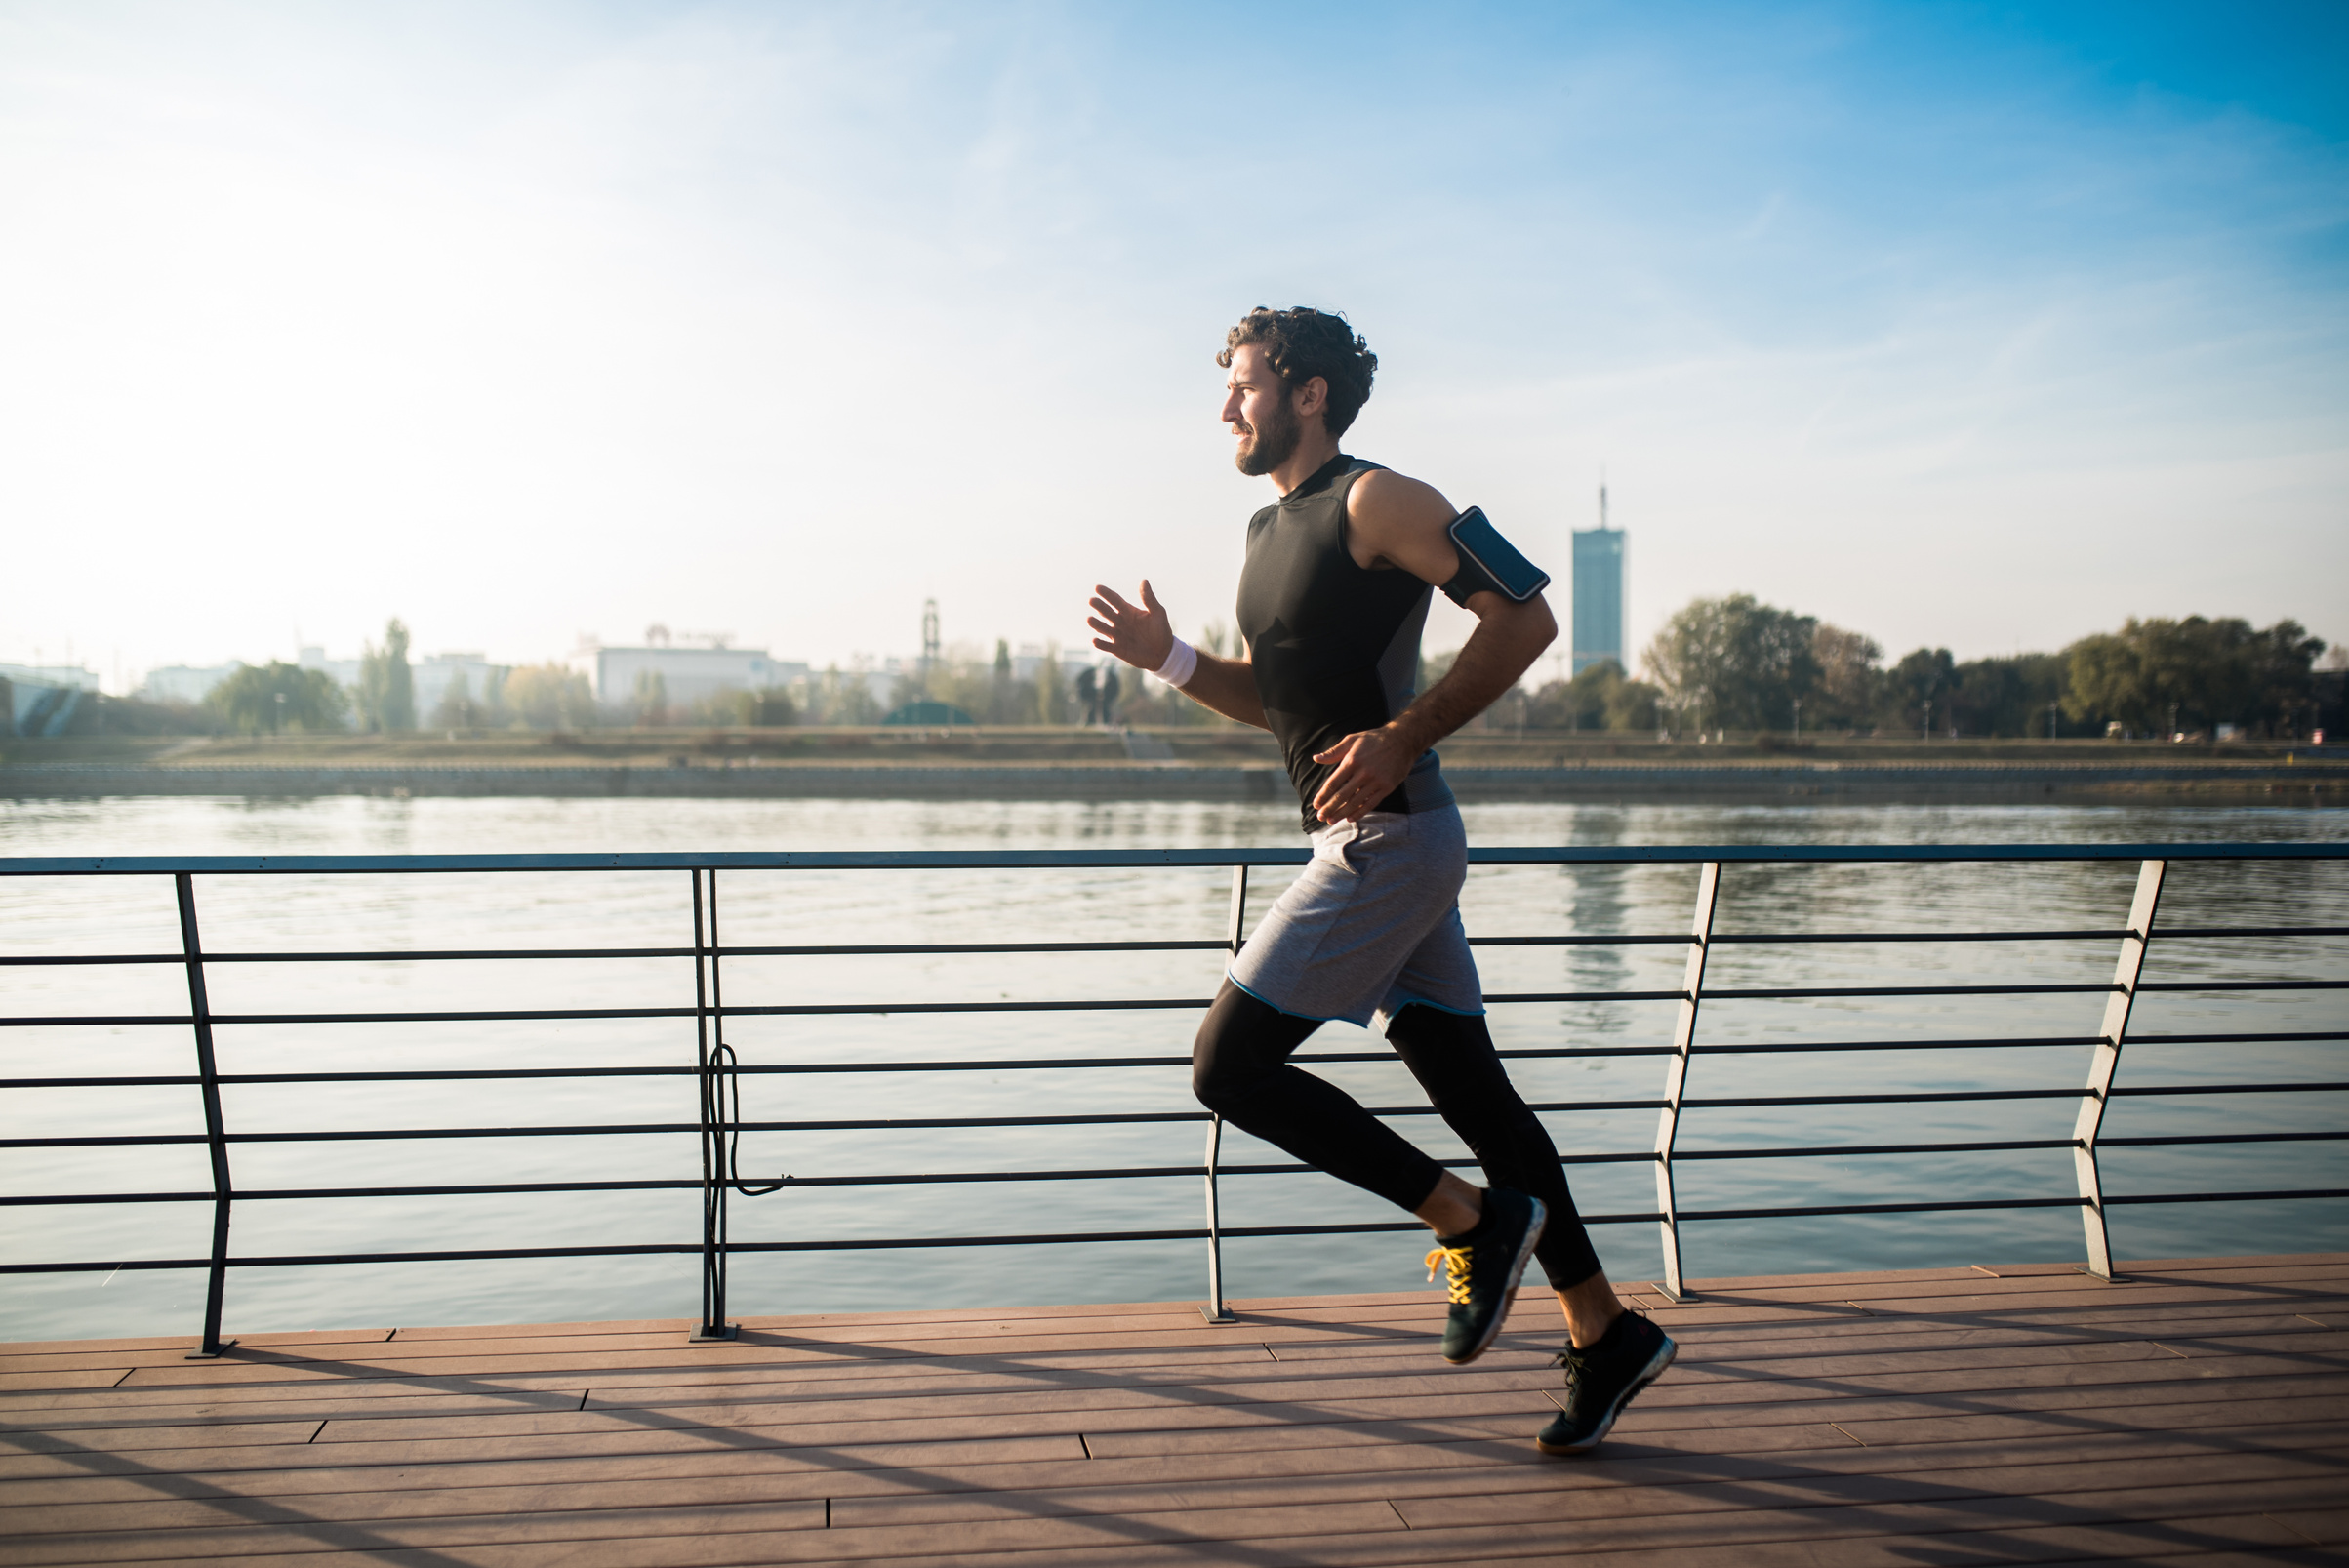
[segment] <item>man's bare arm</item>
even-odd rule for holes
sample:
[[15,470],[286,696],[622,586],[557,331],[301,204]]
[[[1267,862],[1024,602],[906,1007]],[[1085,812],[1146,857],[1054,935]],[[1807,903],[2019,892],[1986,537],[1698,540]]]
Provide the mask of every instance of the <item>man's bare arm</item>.
[[[1349,736],[1314,759],[1336,765],[1312,803],[1316,816],[1330,823],[1359,818],[1394,790],[1423,752],[1469,721],[1512,688],[1558,634],[1555,618],[1541,595],[1519,603],[1488,590],[1470,595],[1467,606],[1479,623],[1446,676],[1382,728]],[[1349,544],[1358,564],[1406,570],[1435,585],[1451,581],[1459,560],[1446,529],[1458,512],[1432,486],[1381,469],[1363,476],[1349,498]]]
[[[1103,584],[1095,588],[1088,624],[1097,634],[1093,645],[1134,667],[1154,673],[1164,664],[1174,641],[1170,618],[1146,579],[1139,587],[1140,604],[1130,603]],[[1248,661],[1225,658],[1197,649],[1195,673],[1179,689],[1184,695],[1227,717],[1263,729],[1270,729]]]

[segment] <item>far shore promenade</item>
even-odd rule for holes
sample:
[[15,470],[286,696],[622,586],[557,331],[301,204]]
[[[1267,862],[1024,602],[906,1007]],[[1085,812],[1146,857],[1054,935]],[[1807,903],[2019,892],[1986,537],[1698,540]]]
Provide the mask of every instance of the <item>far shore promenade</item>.
[[[326,735],[244,738],[83,738],[0,746],[0,799],[87,798],[137,795],[1033,799],[1273,802],[1285,797],[1286,781],[1269,739],[1205,728],[1146,731],[959,727],[952,729],[606,730],[575,735],[448,731],[397,737]],[[1455,737],[1441,747],[1448,777],[1465,802],[1799,801],[2349,805],[2349,747],[2259,744],[1881,739],[1732,735],[1721,743],[1622,735],[1490,731]]]

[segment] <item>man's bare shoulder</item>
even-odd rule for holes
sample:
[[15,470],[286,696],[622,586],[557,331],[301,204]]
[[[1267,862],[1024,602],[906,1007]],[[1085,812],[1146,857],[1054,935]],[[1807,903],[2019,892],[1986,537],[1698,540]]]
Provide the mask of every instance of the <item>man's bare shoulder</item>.
[[1447,526],[1458,512],[1433,485],[1390,469],[1380,468],[1367,471],[1357,480],[1348,496],[1348,519],[1352,523],[1376,529],[1390,527],[1409,529]]
[[1393,566],[1405,569],[1434,584],[1448,581],[1457,569],[1457,558],[1445,530],[1457,513],[1443,495],[1426,483],[1390,470],[1367,471],[1355,483],[1348,497],[1349,548],[1357,563],[1365,567]]

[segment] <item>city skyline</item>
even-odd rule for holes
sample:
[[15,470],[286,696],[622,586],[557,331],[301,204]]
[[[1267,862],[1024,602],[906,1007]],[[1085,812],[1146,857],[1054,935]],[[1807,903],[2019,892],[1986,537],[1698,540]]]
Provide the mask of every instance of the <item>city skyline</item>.
[[[2309,585],[2349,577],[2349,288],[2344,290],[2345,104],[2329,84],[2349,32],[2338,7],[2082,5],[2005,12],[1883,5],[1481,6],[1104,13],[1084,8],[621,3],[592,9],[16,2],[0,9],[0,196],[16,220],[0,260],[0,413],[13,439],[0,489],[24,595],[0,626],[0,662],[82,660],[102,672],[355,647],[396,613],[428,648],[527,663],[663,615],[819,664],[914,652],[913,605],[938,596],[956,635],[1082,646],[1086,591],[1150,576],[1187,632],[1229,618],[1246,518],[1271,493],[1232,471],[1213,353],[1229,321],[1259,302],[1348,309],[1383,362],[1351,446],[1477,505],[1559,577],[1602,469],[1641,555],[1624,605],[1627,657],[1689,599],[1743,590],[1880,638],[1969,657],[2057,646],[2131,616],[2294,617],[2335,642],[2349,629]],[[1355,89],[1316,106],[1315,170],[1345,201],[1278,188],[1299,133],[1232,107],[1235,39],[1272,60],[1315,51]],[[1438,603],[1427,646],[1457,647],[1467,621]]]

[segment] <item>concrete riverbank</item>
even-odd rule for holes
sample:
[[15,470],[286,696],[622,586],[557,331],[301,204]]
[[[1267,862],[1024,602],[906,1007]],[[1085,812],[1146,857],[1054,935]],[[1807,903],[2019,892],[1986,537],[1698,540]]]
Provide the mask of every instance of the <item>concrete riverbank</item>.
[[[1137,761],[1030,762],[679,761],[647,765],[163,765],[111,762],[21,763],[0,767],[0,799],[89,798],[142,795],[284,797],[342,795],[412,796],[1160,800],[1270,802],[1286,796],[1286,775],[1272,765]],[[2268,762],[2084,762],[1725,760],[1720,763],[1583,759],[1546,766],[1447,763],[1446,773],[1463,801],[1733,801],[1847,800],[1972,803],[2168,801],[2237,804],[2349,805],[2349,762],[2296,759]]]

